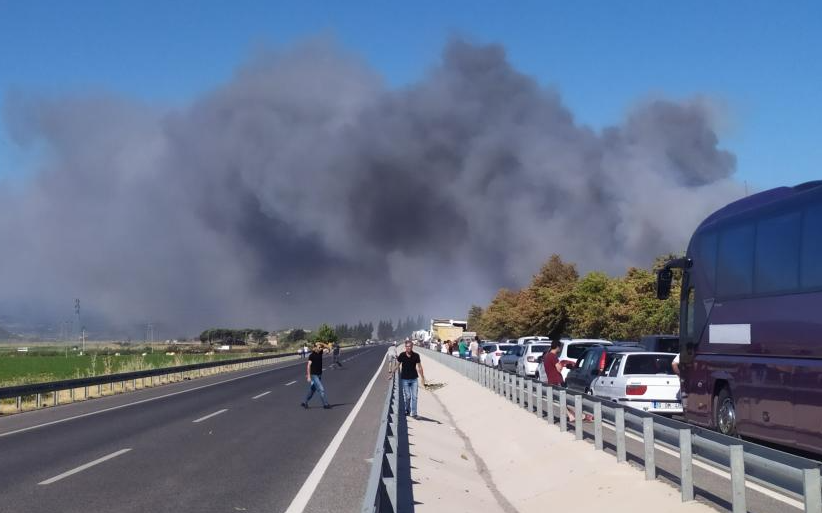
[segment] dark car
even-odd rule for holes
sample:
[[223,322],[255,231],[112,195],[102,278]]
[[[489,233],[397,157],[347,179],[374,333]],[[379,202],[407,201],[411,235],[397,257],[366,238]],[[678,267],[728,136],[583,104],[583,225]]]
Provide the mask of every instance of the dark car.
[[641,337],[640,344],[648,351],[653,352],[680,353],[679,342],[679,337],[676,335],[671,335],[658,334],[654,335],[649,335]]
[[569,372],[566,378],[566,387],[571,391],[589,394],[591,390],[591,385],[595,378],[601,375],[610,365],[615,355],[622,353],[633,352],[642,352],[646,350],[637,344],[625,345],[615,345],[599,345],[591,347],[580,357],[575,366]]
[[519,357],[523,355],[525,351],[525,346],[513,345],[506,348],[505,351],[498,361],[497,368],[506,371],[516,372],[517,364]]

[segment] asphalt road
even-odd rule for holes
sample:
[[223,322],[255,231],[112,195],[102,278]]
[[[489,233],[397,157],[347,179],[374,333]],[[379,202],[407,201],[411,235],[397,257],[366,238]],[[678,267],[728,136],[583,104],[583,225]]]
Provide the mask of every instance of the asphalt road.
[[[202,512],[284,512],[362,394],[386,354],[385,345],[343,352],[344,368],[330,369],[331,357],[327,355],[323,379],[333,409],[324,411],[317,396],[308,411],[299,406],[306,391],[305,360],[241,373],[235,373],[94,401],[0,419],[0,513],[197,511]],[[354,421],[356,440],[349,445],[366,448],[355,482],[345,480],[347,487],[363,487],[380,417],[372,416],[373,421],[361,415]],[[385,386],[375,386],[362,412],[371,413],[384,398]],[[350,499],[352,504],[361,499],[361,494]],[[346,457],[360,459],[349,451]],[[27,429],[50,421],[55,423]]]

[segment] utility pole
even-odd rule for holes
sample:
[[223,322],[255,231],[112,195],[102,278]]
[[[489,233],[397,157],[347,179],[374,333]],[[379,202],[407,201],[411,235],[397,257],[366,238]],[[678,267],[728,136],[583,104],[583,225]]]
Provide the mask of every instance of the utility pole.
[[86,329],[83,325],[82,330],[82,350],[81,354],[84,354],[85,352],[85,333]]

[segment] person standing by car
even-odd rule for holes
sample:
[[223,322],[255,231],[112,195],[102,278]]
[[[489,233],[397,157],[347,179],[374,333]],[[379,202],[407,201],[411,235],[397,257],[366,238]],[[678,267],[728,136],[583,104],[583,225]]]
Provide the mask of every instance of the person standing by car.
[[[398,365],[400,373],[400,382],[403,389],[403,393],[405,402],[405,415],[411,415],[414,419],[418,419],[417,409],[418,387],[418,379],[422,381],[423,386],[425,386],[425,381],[423,369],[421,362],[420,355],[413,351],[413,343],[410,341],[405,341],[405,351],[396,357],[396,361]],[[390,379],[396,369],[392,364],[389,368],[388,378]]]
[[466,358],[466,357],[468,353],[468,345],[466,344],[464,339],[460,339],[458,345],[458,350],[460,359],[461,358]]
[[478,337],[475,337],[471,342],[469,347],[470,355],[471,360],[475,362],[479,362],[480,347],[479,344]]
[[316,390],[320,395],[324,409],[330,409],[325,390],[321,378],[323,368],[322,365],[323,352],[326,350],[320,342],[316,342],[314,346],[313,350],[308,357],[308,361],[306,365],[306,377],[309,384],[309,389],[306,398],[301,404],[302,408],[309,409],[308,405]]
[[[547,377],[547,381],[550,386],[560,387],[564,387],[564,381],[561,372],[564,366],[559,360],[557,355],[562,350],[562,343],[557,340],[553,340],[549,350],[543,355],[543,363]],[[575,415],[572,409],[568,406],[567,411],[568,419],[571,423],[575,421]],[[583,420],[590,422],[592,417],[586,414]]]

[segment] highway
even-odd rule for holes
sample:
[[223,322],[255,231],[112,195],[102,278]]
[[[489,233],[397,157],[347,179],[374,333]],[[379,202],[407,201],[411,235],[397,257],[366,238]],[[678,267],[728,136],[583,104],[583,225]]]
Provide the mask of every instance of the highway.
[[[359,348],[342,354],[343,369],[331,369],[331,356],[326,354],[323,379],[332,409],[324,411],[316,394],[308,411],[300,407],[306,390],[305,359],[202,379],[19,415],[0,418],[0,513],[195,511],[200,512],[283,512],[288,508],[384,361],[386,346]],[[350,506],[361,501],[379,421],[373,410],[381,405],[385,395],[384,377],[379,375],[337,457],[358,463],[330,463],[337,474],[323,476],[323,483],[336,479],[339,487],[347,489]],[[355,454],[345,454],[346,448],[355,449]],[[305,511],[322,510],[318,505]],[[352,490],[361,482],[363,490]],[[307,498],[314,494],[310,485]],[[316,488],[328,489],[333,483]]]

